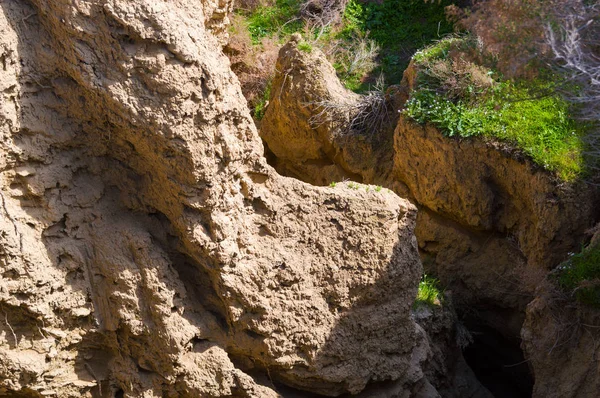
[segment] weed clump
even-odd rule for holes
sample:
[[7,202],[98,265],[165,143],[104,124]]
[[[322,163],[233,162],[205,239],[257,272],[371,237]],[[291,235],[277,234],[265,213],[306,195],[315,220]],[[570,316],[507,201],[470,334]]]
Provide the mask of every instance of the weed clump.
[[340,79],[347,88],[354,91],[364,91],[363,84],[363,78],[369,74],[378,67],[377,59],[381,50],[378,44],[373,40],[369,38],[369,34],[357,30],[336,40],[326,50]]
[[314,129],[326,122],[334,122],[338,123],[340,127],[339,131],[343,134],[354,135],[359,135],[370,138],[378,138],[378,134],[387,129],[394,127],[398,117],[398,113],[394,103],[396,93],[395,88],[386,88],[382,76],[377,82],[374,89],[360,95],[359,100],[355,102],[346,103],[327,100],[315,102],[318,112],[309,118],[309,122]]
[[429,276],[425,274],[422,278],[419,284],[418,289],[417,296],[413,307],[417,308],[420,306],[427,306],[432,307],[441,305],[442,297],[442,293],[439,286],[439,280],[435,278]]
[[310,43],[302,42],[297,45],[299,50],[307,53],[311,53],[313,48],[311,44]]
[[272,80],[269,79],[264,90],[261,95],[255,103],[253,110],[253,115],[256,120],[262,120],[266,111],[266,108],[268,104],[270,96],[272,85]]

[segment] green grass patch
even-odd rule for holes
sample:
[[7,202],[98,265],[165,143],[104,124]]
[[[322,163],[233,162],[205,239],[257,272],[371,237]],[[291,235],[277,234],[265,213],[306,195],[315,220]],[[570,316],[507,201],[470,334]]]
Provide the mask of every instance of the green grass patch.
[[577,300],[585,304],[600,308],[600,246],[584,248],[580,253],[575,254],[568,260],[559,266],[558,283],[562,288],[572,292]]
[[290,35],[301,30],[304,24],[298,17],[298,12],[301,4],[301,0],[276,0],[274,6],[261,6],[255,9],[252,13],[246,14],[248,26],[251,38],[253,44],[260,44],[262,39],[266,37],[275,37],[280,40],[284,40]]
[[[476,136],[493,137],[511,144],[520,149],[537,164],[555,173],[564,181],[573,181],[584,173],[584,147],[582,139],[586,132],[586,127],[570,118],[568,103],[556,94],[552,94],[552,82],[540,80],[517,83],[498,79],[486,81],[482,68],[462,60],[456,61],[448,58],[452,46],[458,43],[453,37],[417,53],[415,60],[420,71],[417,78],[417,88],[406,105],[405,114],[419,123],[432,123],[446,135],[466,138]],[[493,71],[488,71],[488,76],[493,75]],[[474,80],[476,74],[479,81]]]
[[432,307],[441,305],[442,295],[441,290],[439,286],[439,280],[431,277],[425,274],[419,284],[417,296],[413,307],[416,308],[420,306],[427,306]]
[[445,59],[448,57],[449,53],[453,46],[466,47],[472,45],[467,41],[469,40],[458,36],[448,36],[441,40],[435,42],[434,44],[426,46],[415,53],[413,57],[414,62],[421,64],[439,59]]
[[298,48],[299,50],[307,53],[311,53],[313,48],[311,44],[306,42],[302,42],[298,44]]

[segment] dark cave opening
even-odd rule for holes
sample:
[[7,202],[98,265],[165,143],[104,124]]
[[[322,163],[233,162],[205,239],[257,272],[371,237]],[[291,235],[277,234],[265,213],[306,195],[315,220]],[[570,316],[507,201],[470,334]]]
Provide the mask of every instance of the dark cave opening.
[[520,347],[520,338],[506,336],[495,329],[480,322],[464,322],[472,335],[473,341],[463,352],[464,358],[473,371],[480,382],[497,398],[530,398],[532,394],[534,381],[532,373]]

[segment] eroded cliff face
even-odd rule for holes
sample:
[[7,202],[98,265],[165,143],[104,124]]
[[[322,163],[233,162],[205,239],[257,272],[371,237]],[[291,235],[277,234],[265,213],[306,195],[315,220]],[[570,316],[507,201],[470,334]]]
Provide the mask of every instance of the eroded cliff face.
[[276,174],[262,157],[263,148],[227,59],[220,53],[229,2],[115,0],[7,1],[0,2],[0,102],[1,166],[0,393],[18,396],[96,397],[279,396],[272,382],[327,395],[359,392],[371,381],[392,381],[396,395],[436,394],[421,370],[431,354],[426,335],[409,315],[422,269],[414,234],[416,207],[391,193],[339,188],[318,188]]
[[[398,106],[393,111],[397,121],[391,131],[383,131],[380,137],[353,135],[342,126],[348,116],[334,114],[350,107],[344,104],[358,102],[359,98],[342,87],[333,69],[318,50],[308,54],[298,50],[294,40],[282,48],[273,85],[273,94],[261,128],[261,134],[275,158],[274,163],[278,169],[313,183],[324,185],[343,178],[350,178],[366,183],[383,185],[412,200],[420,207],[416,234],[428,268],[433,270],[452,286],[465,285],[464,293],[472,292],[480,299],[487,297],[496,302],[521,308],[529,300],[510,296],[522,268],[550,269],[564,259],[567,252],[577,247],[585,231],[593,225],[597,210],[594,205],[594,191],[587,186],[564,184],[505,145],[496,142],[479,140],[461,140],[445,137],[432,126],[420,126],[397,114]],[[402,86],[393,90],[392,103],[401,105],[413,83],[414,70],[408,69]],[[509,280],[499,282],[498,275]]]
[[[426,272],[434,273],[452,294],[453,301],[469,316],[495,329],[507,338],[517,339],[527,315],[527,331],[524,346],[527,357],[532,356],[531,367],[536,378],[535,396],[545,396],[551,389],[540,387],[559,369],[547,367],[557,353],[546,357],[533,353],[537,344],[549,340],[540,317],[551,323],[552,314],[544,310],[541,297],[530,304],[547,272],[564,260],[568,252],[577,250],[586,230],[593,225],[598,215],[596,190],[585,184],[565,184],[504,144],[491,141],[447,138],[432,126],[421,126],[396,113],[415,83],[415,70],[409,66],[402,85],[384,93],[394,108],[389,118],[396,120],[392,128],[382,130],[378,136],[354,134],[347,127],[352,115],[345,113],[361,101],[357,96],[344,90],[331,67],[317,49],[308,54],[298,50],[293,39],[280,52],[270,103],[261,126],[261,135],[272,153],[273,163],[278,170],[312,183],[324,185],[345,179],[384,186],[413,201],[418,207],[416,233]],[[575,384],[579,386],[599,378],[589,357],[580,357],[585,364],[578,367],[594,374],[581,377]],[[563,376],[575,364],[574,360],[559,370]]]

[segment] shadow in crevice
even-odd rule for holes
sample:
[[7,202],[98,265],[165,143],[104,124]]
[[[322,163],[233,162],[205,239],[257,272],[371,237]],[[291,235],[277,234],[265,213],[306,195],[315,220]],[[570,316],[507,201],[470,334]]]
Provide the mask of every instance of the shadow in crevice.
[[524,358],[524,354],[520,347],[521,339],[515,336],[508,336],[478,319],[471,317],[465,319],[465,325],[469,330],[473,338],[473,342],[463,350],[464,358],[473,371],[480,382],[497,398],[528,398],[532,396],[534,380],[528,361]]
[[[210,274],[207,267],[199,267],[197,262],[188,255],[182,252],[172,251],[168,251],[172,267],[174,268],[185,287],[187,293],[194,302],[198,303],[214,317],[224,332],[228,334],[229,327],[226,318],[226,309],[215,288],[212,283],[214,279]],[[177,311],[177,308],[173,308],[172,311]]]

